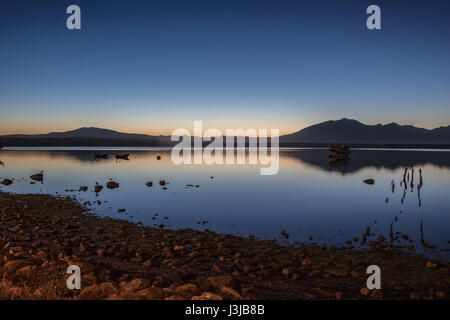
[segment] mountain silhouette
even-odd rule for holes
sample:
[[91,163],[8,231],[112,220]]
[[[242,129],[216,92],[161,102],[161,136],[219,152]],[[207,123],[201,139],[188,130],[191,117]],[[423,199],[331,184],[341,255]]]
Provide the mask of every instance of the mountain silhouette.
[[450,144],[450,126],[437,128],[430,130],[409,125],[400,125],[396,123],[391,123],[384,125],[379,124],[375,125],[367,125],[352,119],[343,118],[335,121],[331,120],[310,126],[292,134],[287,135],[280,137],[280,142],[297,143],[332,143],[363,144],[425,144],[429,143],[436,144]]
[[[322,146],[334,143],[344,143],[353,146],[399,146],[403,145],[420,147],[429,145],[450,146],[450,126],[437,128],[429,130],[408,125],[400,125],[396,123],[368,125],[352,119],[343,118],[339,120],[327,121],[307,127],[297,132],[280,137],[280,146]],[[171,142],[170,136],[155,136],[143,134],[123,133],[112,130],[93,127],[83,127],[78,129],[65,132],[53,132],[46,134],[26,135],[20,134],[0,136],[0,145],[5,146],[133,146],[172,146],[178,142]]]
[[126,133],[122,133],[114,130],[92,127],[83,127],[77,129],[65,132],[53,132],[46,134],[23,135],[23,134],[8,135],[0,137],[0,145],[9,146],[166,146],[171,144],[169,136],[154,136],[142,134]]

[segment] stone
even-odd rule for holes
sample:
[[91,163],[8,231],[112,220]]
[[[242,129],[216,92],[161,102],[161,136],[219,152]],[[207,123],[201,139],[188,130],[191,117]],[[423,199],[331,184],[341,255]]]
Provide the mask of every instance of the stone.
[[78,298],[81,300],[95,300],[103,298],[102,293],[102,291],[99,285],[95,284],[90,286],[89,286],[82,289]]
[[220,276],[216,277],[209,277],[207,280],[210,284],[213,287],[219,289],[223,287],[229,287],[233,285],[231,284],[234,284],[233,278],[232,278],[228,276]]
[[360,294],[364,296],[369,296],[370,292],[370,290],[366,287],[364,287],[360,289]]
[[195,296],[190,299],[193,300],[222,300],[224,299],[220,296],[216,294],[209,292],[205,292],[200,296]]
[[190,283],[187,284],[179,286],[175,289],[175,294],[188,298],[192,298],[191,297],[199,294],[200,292],[199,288],[194,284]]
[[107,184],[107,188],[110,189],[114,189],[119,187],[119,183],[113,181],[109,181]]
[[231,300],[244,300],[244,298],[235,290],[229,287],[223,287],[219,290],[223,297],[224,297]]
[[282,270],[282,274],[287,277],[291,274],[291,272],[289,268],[285,268],[283,269]]
[[165,300],[186,300],[183,296],[177,295],[172,295],[170,296],[165,298]]
[[12,284],[10,281],[6,280],[2,280],[1,282],[0,280],[0,292],[4,295],[6,295],[12,298],[21,294],[22,293],[22,289]]
[[123,281],[119,284],[120,288],[120,294],[123,295],[129,295],[133,294],[138,291],[142,290],[150,286],[151,285],[150,280],[137,278],[138,279],[133,279],[132,281],[126,282],[128,281]]
[[333,269],[327,269],[324,271],[332,275],[339,277],[346,276],[347,274],[347,272],[345,271]]
[[12,260],[7,262],[3,265],[3,269],[4,269],[6,273],[13,273],[22,268],[26,266],[34,264],[34,261],[29,259],[19,259],[17,260]]
[[307,257],[302,261],[301,265],[302,264],[303,266],[310,265],[312,264],[312,262],[311,258]]
[[149,300],[155,300],[162,299],[163,297],[163,289],[162,289],[158,287],[151,287],[153,288],[148,288],[137,292],[136,295],[142,298]]
[[341,292],[335,292],[334,294],[336,299],[338,300],[342,300],[343,298],[343,293]]
[[382,299],[383,297],[381,289],[376,289],[371,293],[370,297],[376,299]]
[[31,179],[39,182],[43,181],[43,173],[41,172],[42,173],[35,174],[30,176]]
[[6,186],[10,185],[14,182],[13,181],[9,179],[5,179],[0,183]]
[[15,273],[16,275],[25,276],[29,276],[33,273],[34,267],[35,266],[28,265],[18,269]]

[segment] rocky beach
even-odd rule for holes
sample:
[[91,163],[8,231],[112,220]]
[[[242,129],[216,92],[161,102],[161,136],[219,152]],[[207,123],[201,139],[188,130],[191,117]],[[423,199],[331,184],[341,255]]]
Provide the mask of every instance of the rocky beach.
[[[340,248],[324,245],[282,245],[276,242],[216,233],[207,230],[199,231],[189,229],[169,230],[162,225],[158,228],[147,227],[122,220],[96,216],[72,198],[46,195],[0,193],[0,275],[0,299],[159,299],[174,300],[305,299],[448,299],[450,292],[449,263],[438,258],[429,259],[417,254],[407,252],[391,245],[381,236],[371,241],[362,249],[357,249],[351,244]],[[369,290],[366,286],[366,270],[369,265],[380,265],[382,286],[381,290]],[[81,270],[81,290],[69,290],[66,285],[67,277],[66,270],[69,265],[78,265]]]

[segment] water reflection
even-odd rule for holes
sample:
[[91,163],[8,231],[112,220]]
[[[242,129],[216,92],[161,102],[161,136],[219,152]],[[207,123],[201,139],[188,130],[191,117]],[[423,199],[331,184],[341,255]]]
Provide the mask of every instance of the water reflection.
[[356,149],[352,150],[352,155],[351,159],[335,165],[330,165],[327,155],[328,151],[325,149],[308,149],[304,150],[295,150],[285,153],[284,155],[297,159],[302,162],[323,170],[340,172],[344,174],[349,173],[353,173],[368,167],[380,169],[384,168],[394,170],[399,168],[423,166],[427,164],[431,164],[438,167],[446,168],[450,168],[450,152],[446,150],[438,151],[404,150],[360,150]]
[[[273,176],[259,176],[259,165],[216,165],[174,165],[170,159],[170,149],[132,150],[122,148],[112,150],[0,151],[0,160],[5,164],[0,169],[0,181],[4,178],[15,179],[12,185],[0,187],[2,191],[29,193],[46,193],[70,195],[89,205],[92,211],[100,215],[129,220],[157,227],[209,229],[219,232],[248,235],[269,239],[275,238],[281,241],[326,243],[340,246],[349,242],[356,246],[361,242],[368,243],[382,235],[389,239],[388,245],[407,248],[414,246],[414,250],[432,255],[448,256],[448,230],[450,226],[450,204],[448,200],[450,185],[450,152],[408,151],[353,150],[351,160],[344,166],[331,166],[328,161],[328,149],[288,149],[280,151],[280,172]],[[30,176],[43,171],[45,176],[43,183],[31,184]],[[109,153],[108,159],[95,159],[95,152]],[[108,189],[106,185],[111,179],[120,184],[118,188]],[[115,155],[129,153],[129,161],[116,159]],[[374,179],[373,186],[362,182],[367,179]],[[288,239],[281,235],[281,230],[290,235]],[[100,185],[105,187],[96,193],[95,187]]]

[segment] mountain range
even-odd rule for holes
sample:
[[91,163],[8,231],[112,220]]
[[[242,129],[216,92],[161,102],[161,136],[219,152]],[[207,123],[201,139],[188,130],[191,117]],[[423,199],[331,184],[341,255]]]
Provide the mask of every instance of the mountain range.
[[[280,145],[322,145],[334,143],[343,143],[353,145],[450,145],[450,126],[431,129],[426,129],[408,125],[400,125],[396,123],[371,125],[367,125],[352,119],[343,118],[339,120],[332,120],[313,125],[291,134],[280,136]],[[113,130],[90,127],[85,127],[65,132],[53,132],[46,134],[29,135],[17,134],[0,136],[0,145],[7,146],[170,146],[174,144],[170,140],[170,136],[156,136],[141,134],[122,133]]]
[[400,125],[396,123],[391,123],[384,125],[380,124],[374,125],[367,125],[352,119],[343,118],[335,121],[331,120],[307,127],[294,133],[280,137],[280,141],[286,142],[303,143],[336,143],[359,144],[425,144],[429,143],[434,144],[450,144],[450,126],[436,128],[430,130],[409,125]]

